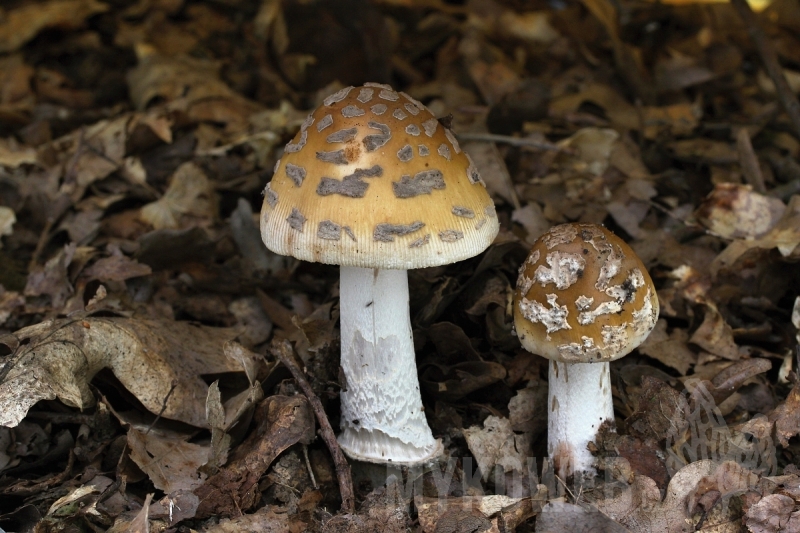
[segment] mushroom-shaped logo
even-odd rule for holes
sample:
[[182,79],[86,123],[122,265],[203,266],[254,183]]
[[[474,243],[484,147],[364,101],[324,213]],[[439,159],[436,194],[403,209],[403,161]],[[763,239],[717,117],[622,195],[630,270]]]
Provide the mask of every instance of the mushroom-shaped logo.
[[296,137],[287,146],[266,189],[261,216],[261,231],[264,242],[271,251],[305,260],[340,265],[341,366],[347,383],[343,383],[340,445],[351,458],[373,462],[415,464],[437,457],[441,452],[441,442],[434,439],[425,419],[419,389],[409,315],[407,269],[449,264],[481,253],[493,240],[499,228],[494,206],[475,167],[451,134],[422,103],[386,85],[369,83],[361,87],[348,87],[330,96],[306,119]]
[[601,423],[614,420],[609,370],[609,362],[624,356],[641,344],[656,324],[659,306],[653,283],[644,265],[627,244],[604,227],[592,224],[564,224],[552,228],[536,241],[527,259],[520,269],[515,296],[514,315],[517,334],[525,350],[549,358],[548,451],[563,479],[576,474],[586,478],[594,474],[593,458],[586,445],[595,439]]

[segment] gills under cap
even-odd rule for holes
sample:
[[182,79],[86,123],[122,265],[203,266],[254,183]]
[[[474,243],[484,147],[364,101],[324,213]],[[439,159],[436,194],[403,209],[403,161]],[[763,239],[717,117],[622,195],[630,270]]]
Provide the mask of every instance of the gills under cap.
[[424,105],[402,92],[396,92],[387,85],[367,83],[362,87],[348,87],[330,96],[306,119],[297,135],[285,148],[284,155],[276,165],[273,180],[267,185],[261,215],[261,235],[268,248],[277,253],[313,262],[371,268],[410,269],[446,264],[477,255],[492,242],[499,228],[494,206],[473,162],[460,148],[455,138]]

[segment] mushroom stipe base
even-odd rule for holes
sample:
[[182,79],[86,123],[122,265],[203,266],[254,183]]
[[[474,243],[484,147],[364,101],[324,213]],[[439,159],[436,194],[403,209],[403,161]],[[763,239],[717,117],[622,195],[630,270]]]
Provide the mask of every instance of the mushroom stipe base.
[[594,458],[587,447],[590,442],[594,442],[601,425],[607,420],[613,422],[614,414],[610,391],[610,367],[608,362],[586,363],[564,363],[551,360],[549,365],[548,422],[548,454],[553,459],[558,475],[564,479],[579,473],[584,477],[591,478],[595,475]]
[[375,269],[343,266],[340,270],[341,364],[345,380],[341,394],[342,406],[341,433],[337,441],[348,456],[361,461],[413,465],[433,460],[442,453],[441,441],[434,438],[425,418],[418,381],[409,311],[409,296],[406,270]]

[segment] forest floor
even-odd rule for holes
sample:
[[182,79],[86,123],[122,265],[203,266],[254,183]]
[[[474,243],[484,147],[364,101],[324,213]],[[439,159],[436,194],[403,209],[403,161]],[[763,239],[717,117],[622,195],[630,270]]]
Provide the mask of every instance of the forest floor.
[[[742,0],[731,3],[656,3],[632,0],[336,0],[6,0],[0,14],[0,531],[214,531],[622,532],[627,531],[800,532],[800,387],[797,353],[800,299],[800,2],[779,0],[751,11]],[[286,143],[294,138],[308,113],[341,87],[383,82],[423,103],[452,130],[476,164],[496,205],[501,232],[484,253],[459,263],[409,271],[412,326],[425,413],[445,456],[426,468],[385,469],[353,464],[354,503],[347,495],[351,475],[328,450],[340,418],[338,267],[276,255],[264,248],[258,229],[263,193]],[[581,487],[557,476],[547,458],[547,360],[523,350],[513,330],[513,298],[518,269],[538,236],[554,225],[572,221],[603,224],[629,243],[647,267],[657,288],[661,316],[645,344],[610,366],[617,431],[605,430],[593,444],[599,475]]]

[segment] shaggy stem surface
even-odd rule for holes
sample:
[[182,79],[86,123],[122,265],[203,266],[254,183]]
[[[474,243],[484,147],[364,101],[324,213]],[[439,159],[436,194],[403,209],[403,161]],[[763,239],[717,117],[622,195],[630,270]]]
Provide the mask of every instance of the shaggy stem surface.
[[409,313],[409,300],[407,270],[368,269],[355,267],[340,267],[341,366],[346,380],[341,396],[342,405],[341,432],[338,438],[340,445],[349,457],[362,461],[411,465],[431,460],[442,452],[441,442],[433,438],[424,414],[420,393]]
[[614,421],[614,416],[610,380],[609,363],[563,363],[551,360],[549,374],[548,452],[555,464],[556,472],[565,480],[572,475],[579,475],[585,478],[595,475],[594,458],[587,448],[588,443],[596,440],[597,433],[602,423],[607,420]]

